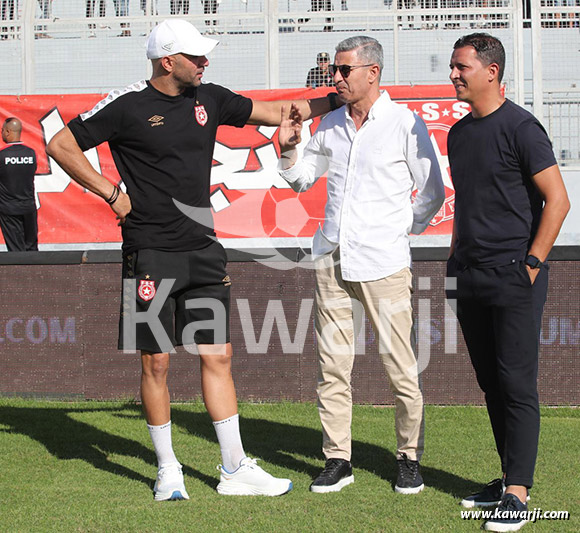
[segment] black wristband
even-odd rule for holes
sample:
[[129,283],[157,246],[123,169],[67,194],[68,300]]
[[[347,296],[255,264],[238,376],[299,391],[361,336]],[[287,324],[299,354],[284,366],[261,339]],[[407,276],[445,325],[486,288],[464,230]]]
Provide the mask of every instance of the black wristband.
[[542,268],[540,267],[544,265],[543,264],[540,260],[540,259],[535,256],[531,255],[527,255],[525,262],[526,265],[533,269],[534,269]]
[[338,108],[337,101],[336,102],[338,94],[333,92],[334,93],[330,93],[326,96],[329,102],[331,112],[332,111],[337,109]]
[[118,186],[115,186],[114,190],[110,197],[109,198],[105,200],[109,205],[113,205],[118,198],[120,193],[120,190]]

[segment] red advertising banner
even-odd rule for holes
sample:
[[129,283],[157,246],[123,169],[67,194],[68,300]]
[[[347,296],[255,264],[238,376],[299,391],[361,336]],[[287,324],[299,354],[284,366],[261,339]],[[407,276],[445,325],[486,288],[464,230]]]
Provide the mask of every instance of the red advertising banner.
[[[326,178],[321,178],[308,192],[294,193],[276,171],[278,152],[276,127],[247,126],[242,129],[222,126],[218,131],[212,173],[212,203],[217,237],[245,239],[248,247],[267,245],[266,238],[311,238],[323,218],[326,195]],[[121,234],[112,211],[106,203],[73,182],[45,151],[46,144],[69,120],[93,107],[104,95],[39,95],[35,96],[0,96],[0,119],[16,115],[23,123],[23,142],[35,150],[38,158],[38,168],[35,180],[38,206],[39,243],[55,249],[66,249],[76,244],[121,243]],[[439,86],[385,87],[393,99],[413,110],[426,122],[440,165],[446,188],[446,202],[423,235],[450,235],[454,201],[454,193],[449,174],[446,144],[447,134],[451,126],[468,112],[468,105],[457,101],[451,85]],[[120,180],[107,143],[85,153],[95,169],[115,183]],[[324,95],[329,89],[295,89],[268,91],[246,91],[243,95],[262,100],[311,98]],[[305,124],[302,142],[307,142],[319,123],[319,118]]]

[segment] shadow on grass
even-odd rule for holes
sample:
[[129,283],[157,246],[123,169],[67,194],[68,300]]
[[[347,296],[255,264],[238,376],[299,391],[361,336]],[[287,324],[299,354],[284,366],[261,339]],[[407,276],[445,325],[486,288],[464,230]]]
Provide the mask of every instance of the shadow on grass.
[[[112,416],[127,417],[119,412],[128,409],[136,411],[135,416],[140,416],[140,407],[134,404],[128,404],[120,407],[70,408],[0,407],[0,423],[10,427],[0,431],[18,433],[30,437],[43,445],[53,455],[59,459],[81,459],[103,471],[139,481],[151,488],[154,480],[108,459],[111,454],[136,457],[157,468],[157,461],[153,450],[134,440],[114,435],[71,417],[72,413],[110,412]],[[273,464],[315,477],[323,466],[320,431],[306,427],[254,418],[244,417],[240,423],[245,451],[251,456],[261,458]],[[353,440],[353,468],[367,470],[394,486],[397,474],[397,466],[394,454],[382,447],[364,442]],[[421,467],[426,485],[456,497],[471,493],[477,487],[478,483],[435,468]],[[191,434],[217,444],[215,432],[208,414],[191,412],[174,405],[172,411],[172,422],[186,429]],[[217,487],[218,479],[204,474],[188,465],[184,465],[183,470],[186,475],[193,477],[213,488]],[[318,460],[317,466],[293,456],[298,455]]]
[[[139,407],[131,403],[122,407],[72,408],[61,407],[57,408],[45,408],[0,406],[0,423],[9,427],[8,429],[0,429],[0,432],[16,433],[28,436],[41,444],[54,456],[59,459],[79,459],[85,461],[100,470],[141,482],[152,489],[154,482],[154,478],[144,476],[140,473],[114,462],[109,458],[111,454],[135,457],[153,466],[155,473],[157,468],[156,455],[151,447],[146,447],[137,441],[109,433],[87,423],[76,420],[69,415],[76,413],[110,412],[111,415],[128,408],[140,411]],[[183,468],[189,476],[195,477],[207,484],[214,483],[213,479],[192,468]]]
[[[298,472],[305,473],[313,479],[319,474],[324,464],[321,449],[321,431],[306,427],[243,416],[240,421],[242,437],[245,452],[249,455]],[[395,455],[385,448],[365,442],[353,440],[352,444],[353,454],[353,468],[370,472],[394,486],[397,478],[397,464]],[[456,497],[464,497],[480,487],[480,482],[473,481],[436,468],[422,466],[421,470],[427,486]],[[209,416],[205,413],[192,413],[172,405],[172,422],[181,426],[196,436],[217,443],[216,435]],[[317,464],[297,459],[293,455],[305,456],[317,460]],[[212,486],[218,485],[216,480]]]

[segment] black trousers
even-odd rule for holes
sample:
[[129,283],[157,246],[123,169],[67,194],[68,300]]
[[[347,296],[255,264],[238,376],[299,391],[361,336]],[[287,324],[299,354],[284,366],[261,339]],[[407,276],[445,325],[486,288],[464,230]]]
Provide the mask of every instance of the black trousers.
[[484,392],[497,450],[501,460],[502,471],[506,474],[506,485],[532,486],[539,439],[540,419],[537,386],[539,337],[543,307],[546,300],[548,281],[548,266],[542,267],[532,286],[525,264],[521,261],[495,268],[476,268],[463,265],[452,256],[447,264],[447,277],[457,279],[457,290],[447,290],[447,298],[457,300],[457,314],[479,385]]
[[0,226],[8,251],[38,251],[38,241],[37,210],[21,215],[14,215],[0,214]]

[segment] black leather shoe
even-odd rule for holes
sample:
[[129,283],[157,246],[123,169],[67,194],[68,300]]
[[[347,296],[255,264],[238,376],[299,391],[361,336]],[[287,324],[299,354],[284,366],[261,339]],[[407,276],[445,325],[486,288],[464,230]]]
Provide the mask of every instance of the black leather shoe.
[[416,494],[420,492],[424,489],[423,479],[420,473],[419,462],[415,461],[409,459],[406,454],[402,454],[401,459],[397,460],[398,468],[398,475],[397,482],[395,486],[395,492],[402,494]]
[[343,459],[330,458],[326,462],[323,470],[310,486],[310,491],[317,493],[339,492],[344,487],[354,482],[354,477],[352,473],[352,466],[350,462]]

